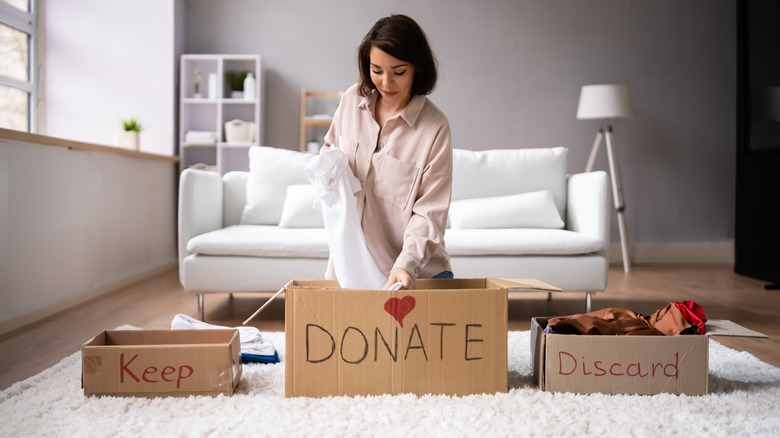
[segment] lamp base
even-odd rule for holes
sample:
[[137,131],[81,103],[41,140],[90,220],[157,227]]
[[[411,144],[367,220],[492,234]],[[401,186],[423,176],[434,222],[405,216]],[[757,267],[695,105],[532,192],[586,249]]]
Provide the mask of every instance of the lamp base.
[[615,149],[611,126],[605,124],[597,133],[589,157],[585,172],[591,172],[602,141],[605,140],[609,165],[614,204],[617,215],[621,243],[622,257],[624,268],[624,272],[629,273],[631,264],[625,216],[625,210],[619,166]]

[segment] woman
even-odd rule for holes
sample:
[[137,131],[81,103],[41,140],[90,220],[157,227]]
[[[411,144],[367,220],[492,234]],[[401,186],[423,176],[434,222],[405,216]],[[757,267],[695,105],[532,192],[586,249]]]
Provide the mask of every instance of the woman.
[[343,96],[325,140],[326,147],[338,147],[347,155],[351,169],[362,184],[362,190],[356,194],[358,210],[367,246],[380,271],[387,276],[386,288],[400,281],[403,288],[412,288],[416,278],[453,278],[449,257],[445,249],[444,236],[452,188],[452,150],[449,124],[444,114],[426,97],[435,87],[437,76],[436,62],[424,33],[414,20],[404,15],[392,15],[378,20],[363,39],[358,49],[359,83],[350,88]]

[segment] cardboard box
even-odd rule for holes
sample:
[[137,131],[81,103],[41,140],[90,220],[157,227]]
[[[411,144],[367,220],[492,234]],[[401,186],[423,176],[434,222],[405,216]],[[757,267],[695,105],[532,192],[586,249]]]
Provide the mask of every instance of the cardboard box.
[[547,334],[543,332],[548,318],[537,317],[531,320],[531,349],[534,378],[542,391],[561,392],[621,394],[649,394],[666,393],[696,395],[703,395],[708,393],[708,343],[711,336],[732,336],[767,337],[762,334],[742,327],[730,321],[716,320],[707,322],[707,335],[655,336],[623,336]]
[[240,339],[237,329],[219,330],[115,330],[102,332],[82,346],[82,385],[85,395],[175,396],[233,394],[242,372],[240,357]]
[[418,279],[413,290],[352,290],[339,288],[337,282],[324,280],[294,281],[286,286],[286,358],[285,396],[322,397],[411,393],[419,395],[432,394],[458,395],[507,392],[507,293],[511,290],[559,290],[549,285],[531,280],[479,279],[460,279],[450,280]]

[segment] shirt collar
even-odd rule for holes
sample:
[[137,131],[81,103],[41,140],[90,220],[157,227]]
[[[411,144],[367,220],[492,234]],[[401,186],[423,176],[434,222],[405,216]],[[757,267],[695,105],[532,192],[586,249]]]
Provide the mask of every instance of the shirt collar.
[[[415,95],[410,101],[404,109],[398,114],[410,127],[414,126],[425,104],[426,97],[422,95]],[[368,96],[362,97],[358,107],[369,110],[373,113],[379,94],[377,90],[373,90]]]

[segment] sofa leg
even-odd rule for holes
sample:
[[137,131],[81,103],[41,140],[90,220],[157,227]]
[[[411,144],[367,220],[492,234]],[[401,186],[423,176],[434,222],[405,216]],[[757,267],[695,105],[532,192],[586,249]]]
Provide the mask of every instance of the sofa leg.
[[591,312],[592,296],[592,292],[586,292],[586,313],[587,313]]
[[202,293],[198,293],[197,295],[198,311],[199,317],[201,321],[205,321],[204,294]]
[[548,292],[547,295],[547,301],[550,302],[552,301],[552,292]]
[[234,295],[233,293],[229,293],[229,299],[232,300],[234,299]]

